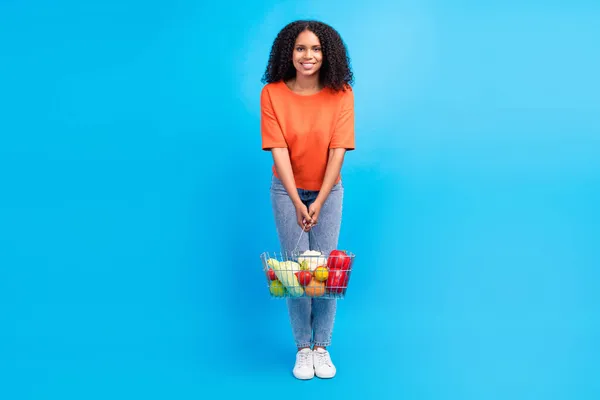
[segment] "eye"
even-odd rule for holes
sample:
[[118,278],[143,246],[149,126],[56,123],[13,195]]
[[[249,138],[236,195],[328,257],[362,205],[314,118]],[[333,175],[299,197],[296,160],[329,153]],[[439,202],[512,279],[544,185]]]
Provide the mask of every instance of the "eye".
[[319,52],[322,50],[320,49],[322,48],[318,47],[314,49],[315,52]]
[[298,47],[297,46],[296,51],[300,51],[298,52],[303,51],[303,47]]

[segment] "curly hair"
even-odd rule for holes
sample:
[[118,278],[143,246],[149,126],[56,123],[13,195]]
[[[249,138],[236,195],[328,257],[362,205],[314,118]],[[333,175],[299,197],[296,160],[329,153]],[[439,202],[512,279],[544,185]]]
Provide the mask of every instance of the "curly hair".
[[314,33],[320,41],[323,54],[323,63],[319,73],[319,80],[322,85],[336,91],[345,91],[346,87],[352,85],[354,80],[350,65],[350,60],[346,46],[338,32],[330,26],[322,22],[311,20],[300,20],[288,24],[278,34],[272,46],[267,67],[262,79],[262,83],[269,83],[292,79],[297,75],[292,62],[292,57],[296,39],[301,32],[308,30]]

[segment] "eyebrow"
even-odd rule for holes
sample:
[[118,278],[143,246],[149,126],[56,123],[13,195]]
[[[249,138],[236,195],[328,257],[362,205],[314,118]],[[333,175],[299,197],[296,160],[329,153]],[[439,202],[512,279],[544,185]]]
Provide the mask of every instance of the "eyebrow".
[[309,46],[302,44],[297,44],[294,46],[299,47],[322,47],[321,45],[317,45]]

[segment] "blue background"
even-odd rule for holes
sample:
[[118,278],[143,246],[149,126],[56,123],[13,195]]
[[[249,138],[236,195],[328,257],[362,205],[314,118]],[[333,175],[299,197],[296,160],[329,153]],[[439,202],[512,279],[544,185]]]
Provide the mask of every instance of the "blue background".
[[[589,1],[374,1],[178,2],[1,0],[0,11],[0,399],[206,398],[211,394],[229,398],[384,397],[418,399],[599,399],[600,279],[600,52],[600,3]],[[279,249],[268,198],[271,158],[260,149],[259,116],[260,81],[274,36],[286,23],[299,18],[319,18],[338,28],[349,47],[355,74],[357,150],[347,157],[343,172],[346,190],[345,209],[340,245],[358,255],[347,298],[340,302],[331,351],[339,375],[332,381],[297,382],[291,375],[295,349],[283,301],[269,299],[258,254]]]

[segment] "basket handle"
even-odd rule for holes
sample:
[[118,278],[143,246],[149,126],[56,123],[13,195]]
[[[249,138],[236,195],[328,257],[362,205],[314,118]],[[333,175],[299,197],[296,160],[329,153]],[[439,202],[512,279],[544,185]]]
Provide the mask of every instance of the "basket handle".
[[[296,252],[298,248],[298,246],[304,232],[306,232],[301,227],[301,231],[296,244],[293,250],[292,249],[292,254]],[[318,240],[317,241],[317,236],[315,232],[313,232],[313,237],[318,251],[320,251],[322,250]]]

